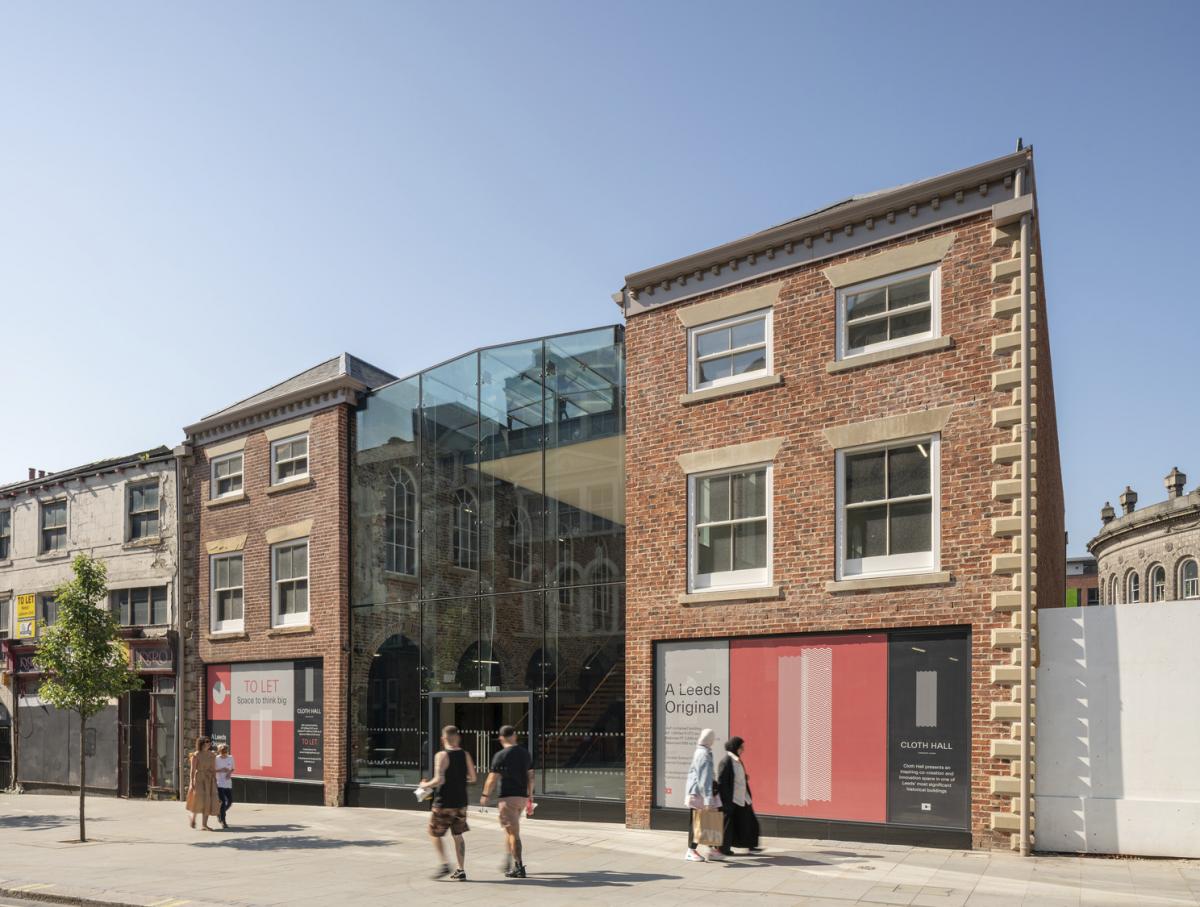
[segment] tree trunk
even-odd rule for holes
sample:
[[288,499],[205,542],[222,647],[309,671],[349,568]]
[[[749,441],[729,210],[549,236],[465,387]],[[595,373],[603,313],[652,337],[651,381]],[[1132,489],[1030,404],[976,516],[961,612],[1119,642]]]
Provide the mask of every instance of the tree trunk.
[[79,734],[79,842],[86,842],[85,812],[86,762],[86,719],[81,713],[80,717]]

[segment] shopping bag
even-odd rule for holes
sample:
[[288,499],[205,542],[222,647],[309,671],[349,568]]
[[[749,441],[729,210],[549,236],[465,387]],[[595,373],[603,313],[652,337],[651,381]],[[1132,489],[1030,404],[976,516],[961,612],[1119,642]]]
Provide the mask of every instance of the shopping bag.
[[715,810],[698,810],[693,813],[693,838],[697,846],[704,845],[719,848],[723,842],[723,833],[724,817],[722,811]]

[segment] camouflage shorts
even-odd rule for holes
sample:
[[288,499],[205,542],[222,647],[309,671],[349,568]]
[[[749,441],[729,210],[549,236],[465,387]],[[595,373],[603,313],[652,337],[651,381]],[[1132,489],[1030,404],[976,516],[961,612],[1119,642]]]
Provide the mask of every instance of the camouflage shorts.
[[461,835],[469,830],[466,808],[443,808],[434,806],[431,811],[429,825],[429,833],[432,837],[439,838],[444,837],[448,831],[454,835]]

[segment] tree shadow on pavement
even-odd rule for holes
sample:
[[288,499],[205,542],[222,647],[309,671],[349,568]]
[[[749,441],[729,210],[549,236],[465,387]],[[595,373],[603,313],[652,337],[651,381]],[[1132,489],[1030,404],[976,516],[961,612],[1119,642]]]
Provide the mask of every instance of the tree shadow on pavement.
[[[576,887],[628,887],[642,883],[660,881],[679,881],[683,878],[675,875],[599,870],[574,873],[537,873],[515,883],[521,887],[534,886],[555,888]],[[515,887],[512,881],[494,880],[499,883]]]
[[228,830],[220,829],[213,829],[223,834],[237,833],[242,834],[295,832],[307,830],[308,826],[292,823],[283,823],[285,824],[251,825],[231,824]]
[[[70,825],[78,826],[78,816],[60,815],[14,815],[12,816],[0,816],[0,830],[8,828],[17,828],[36,831],[60,828]],[[108,821],[104,818],[88,816],[87,821],[89,827],[93,822]]]
[[232,837],[194,842],[191,846],[203,848],[225,848],[248,851],[327,850],[354,847],[384,847],[391,846],[396,842],[385,840],[372,839],[352,840],[323,838],[315,835],[286,835],[278,837],[257,836],[253,837]]

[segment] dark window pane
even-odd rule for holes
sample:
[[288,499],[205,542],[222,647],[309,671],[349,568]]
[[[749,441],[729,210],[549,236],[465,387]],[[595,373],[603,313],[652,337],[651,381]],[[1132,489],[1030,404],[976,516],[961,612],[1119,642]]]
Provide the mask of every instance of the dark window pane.
[[733,505],[733,519],[766,516],[766,489],[767,479],[765,469],[731,476]]
[[734,528],[733,551],[733,570],[761,569],[766,567],[766,544],[767,526],[766,521],[756,521],[749,523],[736,524]]
[[887,509],[886,505],[880,505],[846,510],[846,525],[847,559],[853,559],[886,555],[886,529]]
[[137,589],[130,592],[132,615],[132,625],[143,626],[149,623],[149,589]]
[[887,322],[885,318],[859,325],[851,325],[848,330],[847,344],[849,349],[858,349],[875,343],[884,342],[887,338]]
[[884,499],[885,494],[884,477],[885,454],[882,450],[868,453],[849,455],[845,456],[846,490],[846,503],[854,503]]
[[931,551],[931,501],[916,501],[891,505],[891,554],[901,554]]
[[927,275],[919,278],[894,285],[889,288],[889,311],[920,303],[930,301],[930,279]]
[[851,319],[879,313],[885,311],[886,299],[886,289],[882,288],[848,296],[847,302],[847,318]]
[[897,339],[931,331],[931,314],[929,309],[923,310],[902,315],[890,319],[891,331],[891,339]]
[[926,442],[912,447],[894,448],[888,451],[888,497],[893,499],[908,496],[930,493],[930,470],[929,447]]
[[731,357],[722,357],[701,363],[699,379],[701,383],[706,383],[731,376],[732,362]]
[[731,544],[732,531],[728,524],[698,529],[697,554],[698,562],[697,573],[701,575],[730,571],[732,562]]

